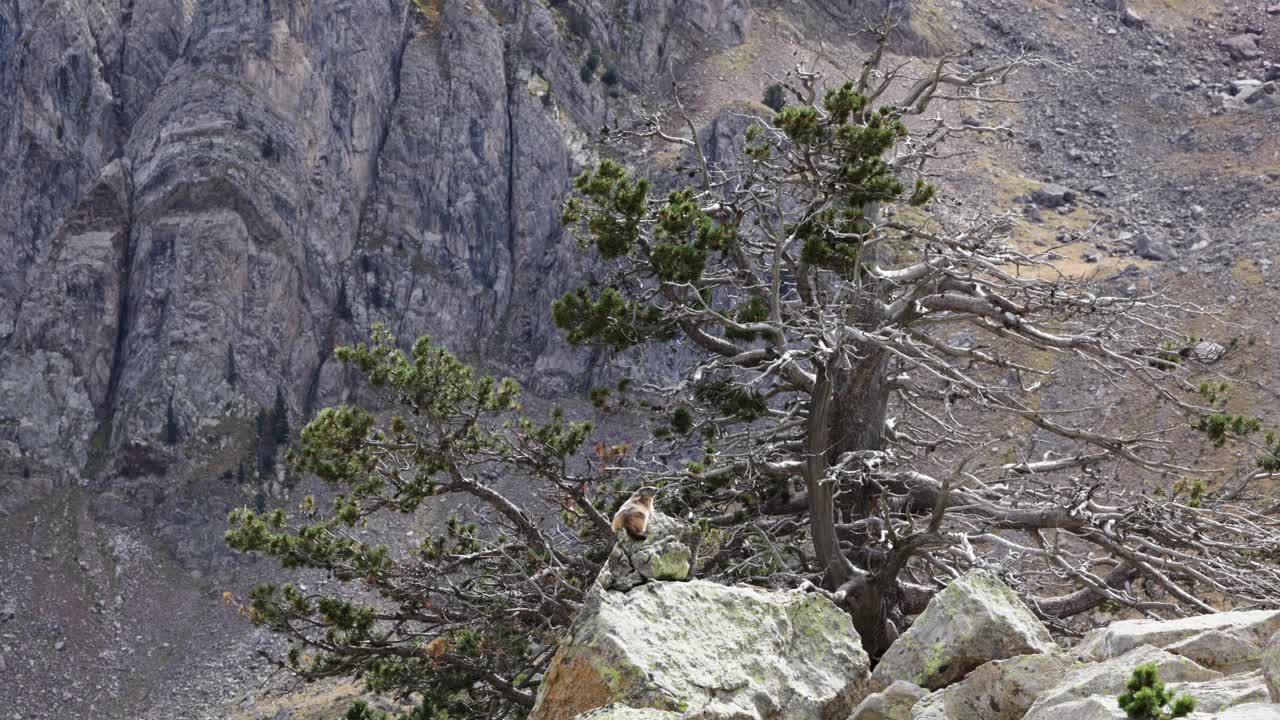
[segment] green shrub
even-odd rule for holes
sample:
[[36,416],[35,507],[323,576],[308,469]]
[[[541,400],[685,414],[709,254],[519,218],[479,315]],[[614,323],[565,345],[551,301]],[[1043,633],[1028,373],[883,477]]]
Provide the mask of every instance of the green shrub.
[[589,39],[592,29],[590,20],[585,14],[570,6],[566,6],[564,13],[567,21],[567,29],[574,35],[584,39]]
[[580,78],[584,83],[588,83],[592,81],[600,62],[600,57],[597,51],[593,48],[588,55],[580,69]]
[[1187,716],[1195,710],[1196,702],[1192,696],[1183,694],[1175,698],[1158,676],[1158,671],[1155,663],[1143,663],[1135,667],[1132,675],[1126,684],[1127,691],[1118,697],[1119,707],[1133,720],[1170,720]]
[[784,89],[781,84],[775,83],[768,86],[765,90],[762,103],[776,112],[781,110],[786,104]]

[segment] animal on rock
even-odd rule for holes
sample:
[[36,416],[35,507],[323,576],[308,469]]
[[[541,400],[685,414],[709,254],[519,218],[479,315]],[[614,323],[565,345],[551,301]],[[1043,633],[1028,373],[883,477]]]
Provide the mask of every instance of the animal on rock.
[[612,528],[615,533],[620,529],[625,528],[629,537],[635,540],[642,540],[646,538],[646,529],[651,515],[654,511],[654,499],[658,492],[656,488],[647,486],[639,489],[625,502],[613,517],[612,522]]

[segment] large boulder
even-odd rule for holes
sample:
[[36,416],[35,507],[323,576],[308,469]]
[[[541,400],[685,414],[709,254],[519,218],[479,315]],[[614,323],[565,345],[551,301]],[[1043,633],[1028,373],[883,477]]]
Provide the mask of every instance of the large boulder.
[[633,708],[625,705],[615,704],[607,707],[594,710],[578,715],[574,720],[678,720],[683,717],[682,713],[671,711],[658,710],[650,708]]
[[1217,716],[1214,720],[1275,720],[1280,719],[1280,704],[1266,703],[1249,703],[1230,708]]
[[1266,685],[1260,673],[1256,672],[1241,674],[1204,682],[1168,683],[1168,689],[1177,695],[1188,694],[1195,698],[1197,711],[1203,713],[1217,713],[1242,704],[1253,703],[1266,703],[1268,696]]
[[1032,198],[1036,205],[1046,208],[1057,208],[1070,204],[1075,200],[1077,193],[1068,187],[1055,183],[1049,183],[1033,191]]
[[1143,645],[1151,645],[1188,658],[1203,666],[1228,673],[1257,668],[1268,638],[1280,629],[1280,610],[1254,610],[1216,613],[1164,621],[1140,620],[1117,621],[1089,633],[1077,646],[1075,652],[1083,658],[1096,661],[1116,657]]
[[876,689],[886,687],[895,680],[906,680],[929,689],[938,689],[960,680],[972,670],[990,661],[1026,654],[1057,652],[1057,648],[1047,630],[1009,587],[988,571],[975,570],[954,581],[931,600],[925,610],[885,653],[873,676],[872,687]]
[[912,708],[929,693],[917,685],[904,681],[896,681],[883,690],[868,696],[853,711],[847,720],[912,720]]
[[656,511],[649,519],[645,539],[632,539],[623,530],[617,533],[618,540],[597,579],[598,583],[607,590],[625,591],[649,581],[667,581],[688,579],[691,567],[691,551],[684,541],[689,532],[689,526],[678,519]]
[[[1188,718],[1196,720],[1280,720],[1280,705],[1265,704],[1266,690],[1258,673],[1253,673],[1202,682],[1171,683],[1167,686],[1175,695],[1190,694],[1196,701],[1196,711]],[[1127,717],[1119,707],[1118,692],[1094,695],[1050,706],[1036,708],[1025,715],[1026,720],[1120,720]]]
[[915,706],[910,717],[914,720],[1021,720],[1038,696],[1053,687],[1078,666],[1067,657],[1057,654],[1034,654],[990,662],[979,667],[959,682],[929,695]]
[[1178,252],[1165,240],[1150,237],[1146,235],[1140,235],[1134,245],[1134,252],[1141,258],[1157,261],[1165,261],[1178,259]]
[[1126,720],[1127,716],[1119,707],[1117,697],[1092,696],[1044,708],[1039,708],[1025,716],[1026,720]]
[[1258,46],[1256,35],[1245,33],[1228,37],[1220,42],[1220,47],[1228,53],[1232,60],[1239,62],[1252,60],[1261,56],[1261,51]]
[[1268,687],[1271,701],[1275,703],[1280,703],[1280,632],[1271,636],[1265,647],[1261,660],[1261,670]]
[[568,720],[582,713],[616,703],[630,707],[683,712],[706,720],[784,718],[799,720],[843,720],[865,694],[869,660],[847,614],[821,595],[796,591],[775,591],[695,581],[647,583],[626,593],[593,590],[565,642],[561,645],[542,683],[530,720]]
[[[1070,673],[1054,686],[1040,695],[1025,715],[1025,720],[1055,720],[1059,718],[1075,718],[1075,715],[1065,714],[1057,707],[1099,696],[1114,699],[1125,690],[1125,685],[1137,665],[1144,663],[1155,663],[1160,679],[1169,684],[1219,680],[1223,678],[1222,673],[1205,668],[1188,659],[1145,644],[1119,656],[1100,663],[1086,665]],[[1086,711],[1082,704],[1080,712]]]

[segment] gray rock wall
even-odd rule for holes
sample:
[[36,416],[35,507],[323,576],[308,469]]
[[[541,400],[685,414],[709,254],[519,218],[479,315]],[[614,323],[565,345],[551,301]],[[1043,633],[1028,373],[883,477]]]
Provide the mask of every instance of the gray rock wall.
[[[551,326],[547,306],[587,269],[557,222],[559,201],[577,167],[588,158],[589,135],[621,101],[608,96],[650,89],[673,63],[744,38],[749,8],[742,0],[620,0],[579,3],[582,18],[572,25],[564,3],[446,0],[366,2],[343,0],[69,0],[57,3],[6,0],[0,11],[0,224],[0,391],[0,466],[32,468],[70,483],[93,477],[160,475],[206,451],[244,440],[227,428],[242,427],[282,389],[294,420],[345,393],[343,372],[328,360],[335,345],[358,338],[371,321],[386,321],[403,337],[429,334],[469,359],[515,374],[546,395],[584,384],[591,357],[566,346]],[[619,89],[578,77],[590,42],[623,79]],[[168,448],[164,436],[171,406],[180,442]]]

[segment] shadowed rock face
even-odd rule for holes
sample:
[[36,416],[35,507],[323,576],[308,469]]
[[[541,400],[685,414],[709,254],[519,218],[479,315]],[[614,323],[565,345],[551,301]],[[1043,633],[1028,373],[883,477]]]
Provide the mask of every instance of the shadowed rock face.
[[[370,322],[386,321],[404,338],[428,333],[462,355],[515,374],[545,394],[584,384],[589,357],[564,345],[551,325],[547,305],[585,271],[557,221],[559,201],[587,153],[588,133],[607,117],[608,86],[579,79],[586,34],[614,57],[624,84],[641,91],[695,51],[742,41],[749,9],[742,0],[587,2],[573,28],[561,12],[521,0],[408,2],[115,0],[56,3],[9,0],[0,11],[0,225],[0,380],[8,400],[0,410],[0,462],[62,479],[162,473],[210,445],[226,446],[225,422],[247,422],[281,390],[294,417],[342,395],[343,375],[328,359],[335,344],[358,338]],[[177,450],[163,442],[170,413],[178,425]]]

